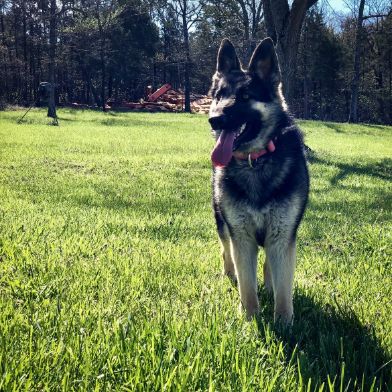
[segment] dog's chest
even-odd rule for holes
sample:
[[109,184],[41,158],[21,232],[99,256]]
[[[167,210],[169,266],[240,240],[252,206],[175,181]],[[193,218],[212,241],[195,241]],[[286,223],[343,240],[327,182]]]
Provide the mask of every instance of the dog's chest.
[[225,218],[231,227],[237,231],[245,231],[249,235],[259,236],[265,232],[269,214],[270,206],[266,205],[261,208],[254,206],[246,199],[239,199],[233,195],[230,191],[224,187],[222,179],[223,173],[219,170],[216,171],[214,181],[214,193],[215,203],[217,204],[224,214]]
[[231,226],[236,228],[237,230],[241,229],[245,229],[247,233],[255,235],[256,232],[265,231],[265,227],[267,223],[268,217],[268,211],[267,207],[262,210],[255,209],[248,205],[244,202],[236,202],[231,200],[229,194],[222,202],[222,209],[224,210],[225,216]]

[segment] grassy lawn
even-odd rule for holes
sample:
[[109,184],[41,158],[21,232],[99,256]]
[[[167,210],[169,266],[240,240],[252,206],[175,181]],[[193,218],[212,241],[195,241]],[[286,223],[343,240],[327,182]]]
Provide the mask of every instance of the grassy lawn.
[[261,267],[259,271],[261,315],[258,319],[248,323],[238,310],[239,294],[221,274],[221,259],[210,203],[210,154],[213,144],[205,116],[166,114],[136,114],[59,111],[60,127],[49,126],[43,111],[32,110],[21,125],[15,121],[24,112],[0,112],[0,390],[51,391],[61,390],[184,391],[313,391],[392,390],[391,365],[392,349],[391,218],[392,127],[306,122],[301,124],[310,148],[311,193],[310,202],[300,231],[295,290],[295,324],[291,333],[277,333],[272,324],[272,299],[263,292]]

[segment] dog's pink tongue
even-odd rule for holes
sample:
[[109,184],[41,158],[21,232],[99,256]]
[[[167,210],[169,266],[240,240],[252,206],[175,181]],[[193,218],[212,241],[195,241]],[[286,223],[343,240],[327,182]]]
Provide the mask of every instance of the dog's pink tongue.
[[211,157],[212,163],[213,161],[214,166],[221,167],[225,167],[230,161],[232,157],[233,149],[233,145],[235,137],[235,133],[233,132],[223,130],[221,133],[212,152]]

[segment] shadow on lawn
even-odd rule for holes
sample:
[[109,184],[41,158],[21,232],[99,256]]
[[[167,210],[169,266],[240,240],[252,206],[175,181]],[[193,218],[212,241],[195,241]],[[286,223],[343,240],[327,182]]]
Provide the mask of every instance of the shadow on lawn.
[[[73,205],[77,205],[83,208],[102,208],[126,214],[128,210],[136,211],[141,217],[143,224],[139,221],[135,220],[131,226],[129,222],[127,228],[130,235],[137,233],[145,238],[163,241],[171,241],[176,243],[182,240],[186,240],[191,237],[206,240],[210,240],[210,233],[207,229],[208,223],[194,225],[189,223],[190,217],[194,217],[208,202],[203,198],[192,194],[188,194],[180,189],[180,187],[175,187],[171,193],[172,197],[163,197],[159,192],[158,188],[148,190],[153,194],[145,197],[133,196],[131,191],[127,187],[121,188],[122,187],[113,188],[101,186],[94,189],[100,197],[94,197],[91,195],[74,195],[68,198]],[[115,232],[121,228],[124,224],[112,224],[111,228]]]
[[[369,128],[373,130],[378,130],[385,131],[387,126],[385,126],[374,124],[356,124],[350,128],[350,124],[346,123],[321,122],[321,125],[334,131],[338,133],[349,134],[375,135],[375,133],[365,128]],[[359,128],[361,125],[364,127]]]
[[365,124],[366,127],[369,128],[377,129],[382,130],[386,130],[387,126],[386,125],[370,124]]
[[[355,190],[357,194],[366,195],[357,200],[343,201],[339,200],[335,201],[319,202],[318,195],[326,192],[323,190],[313,190],[314,198],[310,200],[305,215],[307,221],[317,220],[322,216],[332,222],[337,220],[337,216],[342,216],[346,222],[359,227],[368,223],[372,224],[376,223],[389,222],[391,218],[392,193],[381,189],[377,191],[377,194],[369,196],[365,193],[369,191],[365,186]],[[349,191],[354,193],[354,189]]]
[[322,125],[332,130],[333,130],[338,133],[343,133],[342,129],[341,128],[338,124],[326,122],[323,122]]
[[[151,126],[162,127],[163,120],[155,117],[151,117],[144,119],[139,119],[132,116],[124,116],[130,112],[122,111],[115,112],[105,112],[105,118],[100,117],[94,118],[89,117],[85,118],[81,117],[67,117],[59,116],[59,121],[71,123],[87,123],[92,126],[96,125],[100,126],[115,127],[138,127],[145,128],[146,126],[151,127]],[[72,115],[72,112],[68,113]]]
[[313,152],[308,155],[308,161],[312,164],[318,164],[331,165],[339,169],[339,173],[332,177],[330,181],[331,184],[334,185],[338,184],[341,180],[350,175],[363,175],[372,177],[384,180],[391,181],[392,179],[392,159],[388,158],[385,158],[375,163],[371,164],[352,165],[342,162],[331,161],[327,159],[319,157],[316,153]]
[[[299,361],[301,373],[305,386],[312,379],[312,391],[318,382],[318,388],[324,381],[328,386],[328,375],[332,383],[336,376],[335,386],[340,385],[343,365],[344,363],[344,373],[342,385],[349,390],[354,390],[354,384],[356,380],[358,391],[363,381],[363,391],[368,391],[376,377],[375,387],[389,392],[392,381],[391,372],[391,359],[383,349],[380,342],[377,338],[372,325],[363,325],[352,309],[342,307],[334,297],[333,304],[321,305],[305,294],[297,290],[294,295],[295,322],[290,332],[274,328],[278,337],[286,346],[286,355],[287,361]],[[265,305],[257,321],[261,335],[265,335],[266,322],[272,325],[273,305],[272,298],[262,289],[259,294],[260,303]]]

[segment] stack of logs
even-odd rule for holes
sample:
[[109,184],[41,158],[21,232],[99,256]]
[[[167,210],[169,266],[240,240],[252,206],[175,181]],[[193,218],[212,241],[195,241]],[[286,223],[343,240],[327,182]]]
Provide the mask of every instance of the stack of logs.
[[[140,102],[123,102],[117,105],[113,102],[108,101],[108,105],[113,108],[126,109],[133,111],[154,112],[182,112],[184,109],[184,92],[170,89],[156,99],[156,101],[151,102],[147,100],[140,100]],[[211,98],[205,95],[197,94],[191,94],[191,111],[194,113],[208,113],[211,102]]]

